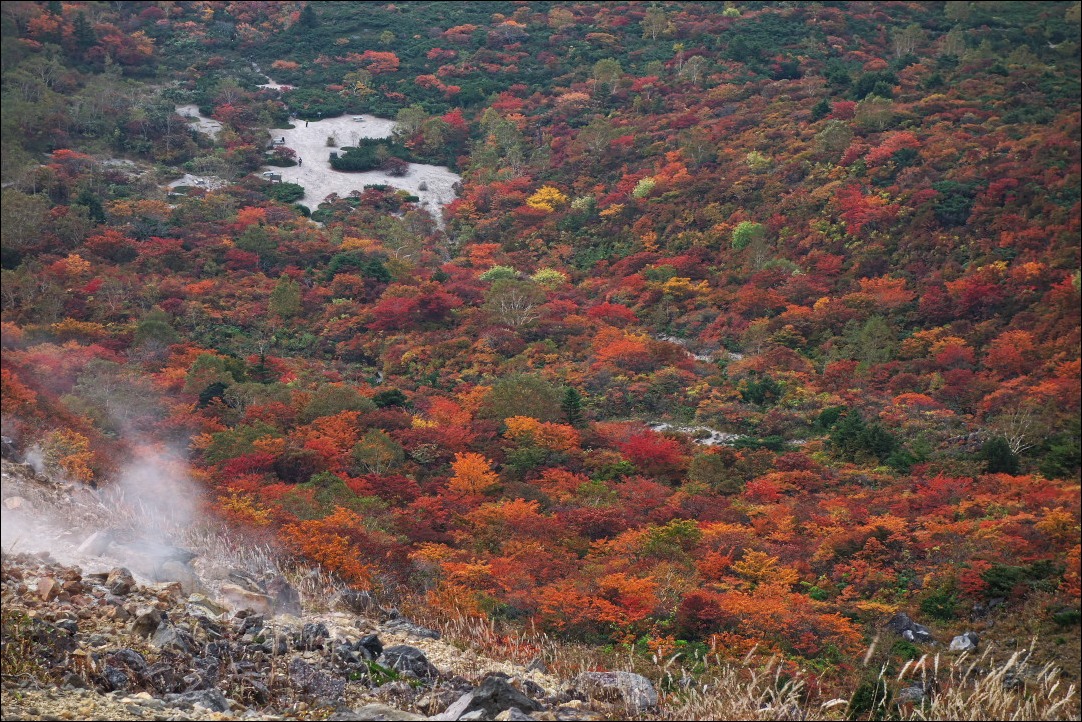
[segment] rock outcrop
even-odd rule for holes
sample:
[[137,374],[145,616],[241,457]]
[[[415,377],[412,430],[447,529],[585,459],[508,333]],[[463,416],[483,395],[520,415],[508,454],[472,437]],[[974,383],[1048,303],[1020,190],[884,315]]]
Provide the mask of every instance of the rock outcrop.
[[612,701],[620,701],[636,712],[643,711],[656,707],[658,703],[658,695],[652,683],[643,676],[628,672],[583,672],[575,678],[574,683],[576,689],[590,696]]
[[546,674],[537,663],[531,669],[493,662],[472,681],[456,673],[456,667],[478,668],[478,658],[440,639],[439,633],[400,616],[378,621],[343,612],[280,614],[236,606],[237,595],[257,595],[237,584],[225,584],[218,599],[201,592],[186,594],[178,582],[142,583],[125,567],[85,573],[80,568],[56,563],[46,554],[5,554],[0,583],[4,614],[4,644],[23,649],[26,673],[5,678],[2,685],[5,718],[107,719],[140,717],[199,719],[295,719],[315,717],[339,720],[591,720],[654,708],[658,698],[650,681],[628,672],[583,673],[570,686]]
[[[4,499],[20,499],[6,514],[37,514],[52,507],[55,520],[67,518],[73,523],[49,527],[61,541],[50,546],[67,561],[59,562],[49,553],[4,553],[0,567],[5,675],[0,685],[5,719],[268,719],[417,720],[422,719],[587,720],[619,717],[629,711],[651,709],[658,701],[650,681],[627,673],[590,673],[569,684],[551,676],[539,658],[526,667],[487,658],[444,641],[440,631],[417,623],[363,591],[348,590],[305,599],[284,574],[245,569],[226,558],[203,559],[195,550],[140,536],[140,530],[116,526],[116,515],[93,494],[80,503],[79,490],[58,485],[4,458]],[[18,674],[8,674],[8,650],[18,650]]]
[[971,630],[953,638],[949,647],[950,651],[955,652],[968,652],[977,650],[980,640],[978,635]]
[[894,632],[909,642],[927,643],[931,643],[935,641],[933,636],[928,628],[923,625],[917,623],[913,620],[904,612],[898,612],[887,624],[887,629]]

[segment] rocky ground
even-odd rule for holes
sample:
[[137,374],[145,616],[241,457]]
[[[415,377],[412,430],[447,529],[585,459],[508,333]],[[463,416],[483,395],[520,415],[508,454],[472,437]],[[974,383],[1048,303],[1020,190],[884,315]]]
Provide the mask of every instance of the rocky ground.
[[[457,648],[435,631],[418,625],[363,592],[339,589],[332,598],[316,598],[273,568],[262,575],[249,564],[230,566],[220,553],[208,561],[202,553],[157,540],[133,542],[131,530],[106,527],[100,517],[105,508],[89,490],[75,490],[37,476],[29,466],[3,460],[4,526],[26,530],[41,523],[40,534],[24,531],[16,544],[7,539],[0,569],[0,599],[2,603],[3,719],[233,719],[450,720],[498,719],[576,720],[619,719],[655,708],[659,698],[648,679],[625,672],[586,672],[568,681],[551,676],[540,659],[521,667]],[[31,551],[36,540],[52,551]],[[132,560],[131,568],[115,563],[119,557]]]

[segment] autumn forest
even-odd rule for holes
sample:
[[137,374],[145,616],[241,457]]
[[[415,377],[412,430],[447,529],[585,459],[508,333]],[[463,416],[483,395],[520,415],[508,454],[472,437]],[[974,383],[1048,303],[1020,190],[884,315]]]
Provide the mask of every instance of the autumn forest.
[[[1045,658],[1078,669],[1080,574],[1080,6],[1078,2],[415,2],[3,2],[2,325],[3,434],[39,452],[44,468],[78,483],[103,486],[141,455],[168,457],[200,485],[209,517],[325,567],[354,588],[412,597],[443,613],[476,617],[635,655],[681,653],[690,675],[697,654],[764,655],[819,675],[825,691],[866,674],[860,662],[886,620],[903,611],[946,639],[969,629],[1042,641]],[[298,153],[270,145],[270,128],[302,128],[355,114],[396,120],[391,136],[326,147],[327,162],[341,172],[384,171],[391,180],[313,199],[300,183],[276,182],[263,168],[293,170]],[[460,175],[454,199],[435,212],[394,183],[423,163]],[[874,652],[894,668],[925,653],[919,644],[891,637]],[[209,134],[176,111],[188,105],[221,128]]]

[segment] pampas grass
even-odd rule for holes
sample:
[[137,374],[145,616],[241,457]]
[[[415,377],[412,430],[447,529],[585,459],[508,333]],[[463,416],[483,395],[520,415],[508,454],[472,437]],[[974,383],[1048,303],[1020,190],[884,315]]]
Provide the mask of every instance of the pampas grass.
[[[792,673],[792,666],[775,657],[763,661],[753,648],[742,660],[727,660],[716,654],[702,661],[702,671],[693,679],[686,672],[678,654],[666,656],[618,655],[587,646],[559,640],[537,630],[504,628],[492,620],[463,615],[442,616],[420,604],[410,605],[409,612],[428,626],[439,628],[447,641],[461,648],[519,664],[540,658],[554,675],[568,680],[581,671],[600,669],[632,671],[649,677],[659,689],[661,700],[658,710],[639,712],[620,710],[620,718],[643,720],[836,720],[851,719],[944,720],[1078,720],[1080,712],[1077,687],[1063,680],[1059,669],[1050,664],[1039,666],[1032,661],[1039,640],[1003,659],[991,644],[978,654],[928,654],[905,663],[895,675],[882,666],[874,680],[871,706],[855,704],[856,687],[843,695],[824,693],[815,675]],[[925,692],[920,701],[896,701],[896,691],[917,686]],[[865,665],[873,658],[878,638],[870,644]]]

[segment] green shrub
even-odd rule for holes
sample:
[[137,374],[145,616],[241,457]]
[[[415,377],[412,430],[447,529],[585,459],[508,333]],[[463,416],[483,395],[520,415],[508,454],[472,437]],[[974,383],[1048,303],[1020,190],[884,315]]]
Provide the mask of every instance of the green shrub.
[[816,418],[814,425],[817,429],[827,430],[833,427],[835,423],[839,420],[846,409],[840,405],[823,409]]
[[283,94],[283,99],[297,114],[301,119],[312,120],[341,116],[347,111],[346,101],[336,93],[320,89],[306,88],[295,88]]
[[366,254],[361,250],[341,252],[332,257],[328,264],[327,273],[328,278],[332,278],[336,274],[346,272],[359,272],[362,276],[384,283],[389,283],[392,277],[390,272],[379,257]]
[[363,172],[380,169],[389,158],[395,158],[408,162],[420,162],[407,148],[397,143],[381,139],[371,139],[365,138],[358,140],[356,146],[342,148],[340,153],[332,154],[330,162],[332,167],[336,170],[347,172]]
[[877,422],[867,425],[858,411],[850,410],[842,418],[833,425],[829,439],[829,444],[834,455],[843,460],[859,463],[871,459],[875,459],[881,462],[890,457],[898,446],[897,440]]
[[920,604],[920,610],[924,615],[942,621],[949,621],[955,618],[957,603],[957,597],[954,585],[950,584],[941,587],[925,597]]
[[1012,451],[1007,441],[999,436],[985,442],[982,446],[979,456],[986,462],[985,471],[990,474],[1003,473],[1013,475],[1019,474],[1019,459]]
[[982,574],[982,578],[988,585],[984,593],[987,598],[1003,597],[1008,598],[1025,594],[1031,591],[1054,591],[1065,568],[1051,560],[1041,560],[1025,566],[994,565]]
[[1054,622],[1058,625],[1064,627],[1076,625],[1082,620],[1082,610],[1075,608],[1071,609],[1064,609],[1053,613],[1052,617]]
[[733,441],[732,447],[738,449],[766,449],[776,452],[781,452],[785,450],[787,443],[783,438],[777,435],[771,435],[762,438],[752,437],[742,437]]
[[777,402],[784,392],[783,387],[771,377],[755,375],[743,381],[739,388],[742,400],[747,403],[763,406],[769,406]]
[[493,282],[504,279],[515,279],[518,275],[517,271],[512,267],[500,265],[496,265],[479,275],[479,280],[487,282]]
[[911,642],[904,640],[899,640],[894,645],[891,650],[892,655],[900,657],[906,660],[914,660],[918,659],[923,655],[923,651]]
[[300,199],[305,195],[305,191],[302,185],[288,182],[273,183],[265,192],[268,197],[283,203],[291,203]]
[[752,244],[765,238],[766,232],[766,227],[761,224],[749,221],[741,221],[735,228],[732,233],[731,243],[734,250],[742,250]]
[[[1077,416],[1068,423],[1062,434],[1048,438],[1045,446],[1036,455],[1040,458],[1039,467],[1041,474],[1049,478],[1066,479],[1078,479],[1082,465],[1082,446],[1080,442],[1082,435],[1079,418]],[[1075,280],[1079,279],[1076,273]]]
[[973,185],[946,180],[933,183],[932,187],[938,194],[933,206],[934,215],[941,225],[948,227],[965,225],[970,215],[976,191]]
[[847,719],[884,719],[890,705],[893,694],[884,678],[879,677],[871,679],[866,679],[859,684],[850,699],[846,713]]
[[402,407],[409,405],[408,399],[402,391],[397,389],[386,389],[375,394],[372,398],[372,402],[379,408],[385,408],[397,406]]

